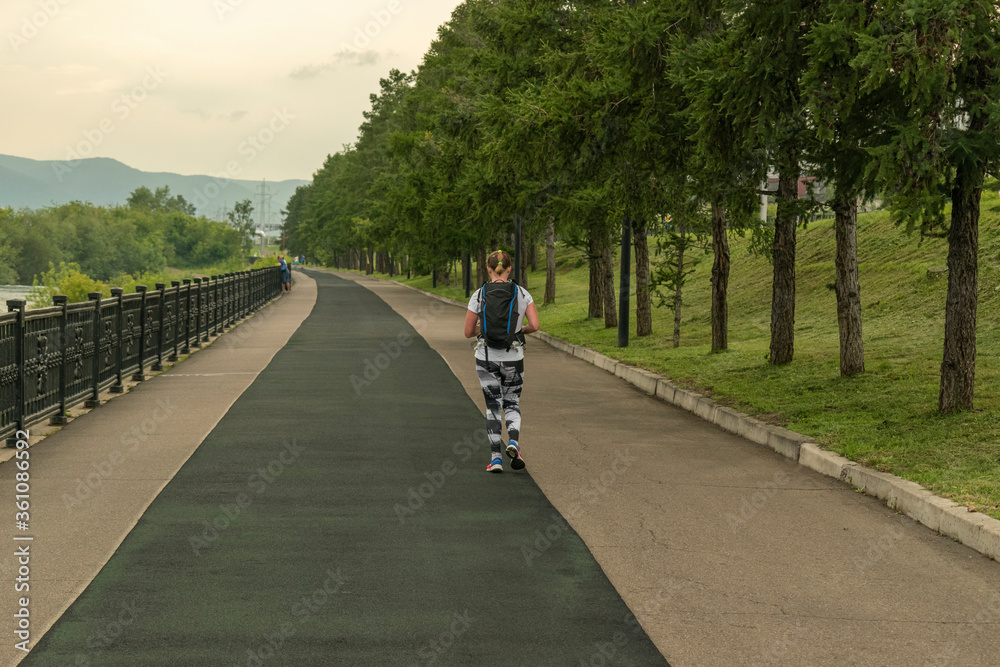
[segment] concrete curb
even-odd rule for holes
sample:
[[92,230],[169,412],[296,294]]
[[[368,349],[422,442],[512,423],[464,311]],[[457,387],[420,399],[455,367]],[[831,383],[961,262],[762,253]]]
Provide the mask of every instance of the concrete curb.
[[[805,467],[824,475],[838,479],[869,495],[883,500],[890,508],[903,513],[938,533],[951,538],[995,560],[1000,561],[1000,521],[935,495],[918,484],[887,473],[872,470],[837,454],[820,448],[811,437],[765,423],[688,389],[679,387],[664,377],[606,356],[592,349],[567,342],[540,331],[529,335],[565,353],[604,369],[648,394],[689,411],[729,432],[770,448]],[[466,303],[433,294],[402,283],[397,283],[449,304],[465,307]]]

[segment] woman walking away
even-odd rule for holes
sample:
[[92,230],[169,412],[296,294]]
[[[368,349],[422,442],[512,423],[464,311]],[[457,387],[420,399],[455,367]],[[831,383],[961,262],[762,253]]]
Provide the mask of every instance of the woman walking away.
[[512,469],[519,470],[526,466],[518,444],[521,418],[519,404],[523,381],[523,354],[524,334],[539,330],[538,314],[531,295],[524,289],[508,280],[513,267],[509,254],[503,251],[494,251],[487,259],[488,282],[475,292],[469,301],[464,333],[467,338],[478,337],[475,347],[477,372],[484,394],[486,405],[486,425],[491,448],[490,460],[486,471],[497,473],[502,472],[502,453],[503,449],[501,419],[505,420],[509,441],[505,449]]

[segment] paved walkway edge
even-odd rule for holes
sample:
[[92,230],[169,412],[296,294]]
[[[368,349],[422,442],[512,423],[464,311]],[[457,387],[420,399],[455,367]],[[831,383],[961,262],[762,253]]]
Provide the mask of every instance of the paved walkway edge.
[[[1000,521],[936,495],[914,482],[868,468],[835,453],[821,448],[813,438],[763,422],[688,389],[681,388],[665,377],[606,356],[590,348],[570,343],[540,331],[529,335],[567,354],[579,358],[605,370],[648,394],[686,410],[727,431],[768,447],[807,468],[842,481],[866,494],[883,500],[890,508],[903,513],[938,533],[951,538],[995,560],[1000,562]],[[447,303],[465,307],[467,303],[430,293],[397,281],[392,281]]]

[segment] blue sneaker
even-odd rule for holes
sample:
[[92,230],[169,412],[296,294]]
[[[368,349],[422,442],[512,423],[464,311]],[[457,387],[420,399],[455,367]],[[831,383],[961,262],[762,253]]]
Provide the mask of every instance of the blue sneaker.
[[520,470],[526,468],[526,463],[520,454],[519,447],[516,441],[511,440],[506,448],[506,454],[511,460],[510,465],[513,470]]
[[502,462],[502,458],[498,453],[490,462],[487,467],[487,471],[494,473],[499,473],[503,472]]

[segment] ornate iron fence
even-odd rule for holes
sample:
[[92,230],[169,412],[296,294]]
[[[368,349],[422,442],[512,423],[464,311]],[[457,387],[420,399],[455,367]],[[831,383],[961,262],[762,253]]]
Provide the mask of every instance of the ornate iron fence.
[[101,391],[123,392],[125,375],[130,374],[133,380],[144,380],[144,370],[161,371],[164,360],[174,361],[275,299],[281,293],[280,270],[274,266],[201,279],[173,281],[170,287],[158,282],[153,291],[138,285],[134,294],[124,294],[120,287],[112,290],[112,298],[102,298],[101,293],[91,293],[87,302],[69,304],[66,296],[56,295],[52,307],[28,310],[24,300],[7,300],[8,313],[0,314],[0,438],[7,438],[45,419],[64,424],[68,408],[83,402],[87,407],[98,407]]

